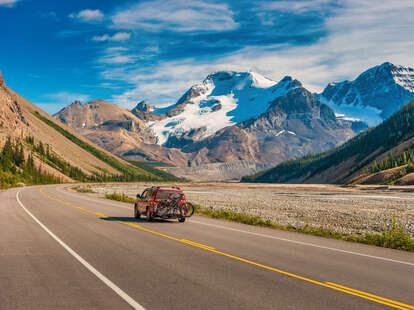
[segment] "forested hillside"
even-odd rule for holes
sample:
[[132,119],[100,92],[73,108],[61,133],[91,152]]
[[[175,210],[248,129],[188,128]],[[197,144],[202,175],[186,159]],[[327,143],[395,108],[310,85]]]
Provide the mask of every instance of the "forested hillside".
[[40,166],[36,166],[33,154],[31,153],[25,155],[24,144],[20,139],[13,140],[9,137],[1,150],[0,157],[0,188],[5,188],[11,186],[15,186],[19,183],[30,184],[39,184],[58,183],[62,181],[62,179],[43,170]]
[[345,183],[360,175],[367,175],[391,168],[402,167],[397,173],[390,182],[402,177],[411,172],[413,157],[413,146],[410,140],[414,135],[414,102],[410,102],[388,119],[376,127],[367,130],[340,146],[319,154],[298,159],[284,162],[273,168],[253,175],[244,177],[242,181],[247,182],[304,183]]

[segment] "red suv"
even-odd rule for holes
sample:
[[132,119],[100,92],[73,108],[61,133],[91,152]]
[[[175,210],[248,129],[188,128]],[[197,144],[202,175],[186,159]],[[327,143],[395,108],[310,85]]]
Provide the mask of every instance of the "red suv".
[[179,222],[184,222],[186,217],[191,216],[194,212],[194,207],[191,203],[187,202],[183,190],[177,187],[157,187],[153,186],[144,190],[142,194],[137,194],[137,199],[134,206],[134,218],[140,218],[144,213],[147,221],[151,221],[155,217],[166,219],[177,218]]

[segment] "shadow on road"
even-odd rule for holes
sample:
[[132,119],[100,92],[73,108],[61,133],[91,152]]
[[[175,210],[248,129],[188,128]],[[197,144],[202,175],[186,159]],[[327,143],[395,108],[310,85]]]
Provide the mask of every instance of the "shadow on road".
[[138,219],[133,217],[100,217],[100,219],[107,221],[120,221],[124,222],[143,223],[172,223],[170,224],[178,222],[176,220],[158,219],[159,218],[154,219],[153,218],[151,222],[147,222],[145,218],[146,217]]

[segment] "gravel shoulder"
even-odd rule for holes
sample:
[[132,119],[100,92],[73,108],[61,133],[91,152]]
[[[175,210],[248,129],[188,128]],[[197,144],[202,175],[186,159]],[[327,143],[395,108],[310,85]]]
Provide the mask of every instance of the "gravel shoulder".
[[[234,212],[257,216],[280,225],[292,225],[297,228],[301,228],[307,225],[332,229],[343,234],[380,233],[391,226],[394,218],[399,226],[404,228],[410,236],[414,238],[414,187],[368,186],[344,187],[329,185],[302,185],[219,183],[185,183],[179,185],[185,192],[188,200],[205,208],[218,209],[228,209]],[[120,184],[105,184],[83,185],[91,188],[99,196],[114,192],[123,193],[132,197],[141,192],[147,187],[161,184],[145,183],[124,183]]]

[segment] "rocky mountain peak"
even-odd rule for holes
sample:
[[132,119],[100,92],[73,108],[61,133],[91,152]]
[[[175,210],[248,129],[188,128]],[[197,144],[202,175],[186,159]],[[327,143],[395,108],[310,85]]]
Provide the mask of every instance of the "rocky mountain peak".
[[396,83],[410,91],[414,91],[414,69],[393,64],[389,62],[385,62],[380,65],[367,70],[357,77],[356,82],[373,81],[378,82],[382,84],[387,83]]
[[271,103],[272,109],[282,110],[289,115],[305,113],[311,113],[316,110],[321,110],[326,112],[329,119],[335,120],[335,116],[333,111],[329,107],[322,104],[318,97],[306,89],[302,87],[297,87],[286,94],[286,95],[276,98],[276,100]]
[[138,111],[147,112],[152,112],[154,109],[150,104],[143,100],[144,101],[141,101],[131,110],[132,114],[134,110]]
[[[129,111],[133,114],[138,118],[145,121],[151,121],[164,119],[166,117],[165,113],[159,113],[159,109],[153,114],[154,110],[155,110],[153,106],[143,100],[144,101],[141,101],[132,109]],[[169,111],[165,111],[163,112],[167,112]]]
[[82,106],[82,105],[81,101],[77,100],[76,100],[69,106]]
[[355,80],[328,84],[321,95],[322,99],[334,109],[337,114],[344,115],[349,118],[356,118],[365,121],[371,126],[376,125],[383,121],[410,101],[414,99],[414,69],[393,64],[388,61],[382,64],[369,69],[360,74]]
[[302,83],[299,80],[295,79],[294,79],[290,76],[285,76],[280,82],[275,85],[279,87],[283,85],[283,88],[288,89],[294,89],[299,87],[303,87]]

